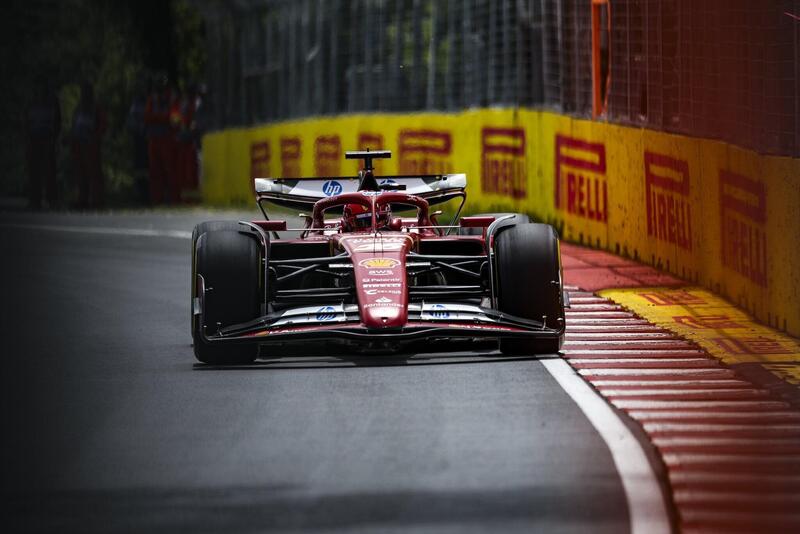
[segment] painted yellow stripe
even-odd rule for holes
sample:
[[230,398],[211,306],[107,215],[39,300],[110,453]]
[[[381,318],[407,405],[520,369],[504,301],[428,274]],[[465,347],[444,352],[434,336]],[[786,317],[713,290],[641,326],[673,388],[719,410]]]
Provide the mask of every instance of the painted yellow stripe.
[[622,305],[648,320],[696,343],[711,354],[727,364],[752,363],[761,363],[770,371],[792,384],[800,384],[800,341],[754,321],[749,315],[722,298],[706,290],[695,287],[672,288],[652,287],[651,288],[613,289],[601,291],[601,295]]

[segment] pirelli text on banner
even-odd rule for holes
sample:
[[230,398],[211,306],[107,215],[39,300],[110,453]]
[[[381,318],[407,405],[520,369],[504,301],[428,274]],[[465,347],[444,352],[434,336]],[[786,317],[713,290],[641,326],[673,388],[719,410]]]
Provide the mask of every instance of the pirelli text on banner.
[[687,161],[669,156],[648,151],[644,151],[644,155],[647,226],[648,235],[660,241],[674,244],[688,251],[692,251],[692,235],[689,167]]
[[572,215],[600,222],[607,223],[608,217],[608,204],[606,154],[605,145],[559,134],[555,136],[555,197],[554,201],[556,209],[563,210]]
[[446,130],[420,129],[404,129],[399,132],[398,141],[398,154],[400,174],[409,175],[446,174],[453,172],[452,156],[453,150],[451,132]]
[[523,199],[527,197],[527,171],[525,130],[521,128],[508,128],[484,127],[481,134],[482,143],[481,180],[481,188],[484,193],[497,194],[516,199]]
[[767,193],[764,183],[727,170],[720,170],[719,177],[720,218],[722,245],[722,264],[760,286],[767,287],[767,234],[766,230],[767,220],[766,197]]

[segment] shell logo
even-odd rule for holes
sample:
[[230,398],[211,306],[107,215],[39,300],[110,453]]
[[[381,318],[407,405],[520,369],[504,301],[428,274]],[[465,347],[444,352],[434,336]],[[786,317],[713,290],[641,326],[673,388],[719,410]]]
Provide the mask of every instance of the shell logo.
[[376,258],[372,258],[361,260],[359,263],[360,266],[370,268],[389,268],[389,269],[397,267],[400,263],[399,261],[391,258],[378,257]]

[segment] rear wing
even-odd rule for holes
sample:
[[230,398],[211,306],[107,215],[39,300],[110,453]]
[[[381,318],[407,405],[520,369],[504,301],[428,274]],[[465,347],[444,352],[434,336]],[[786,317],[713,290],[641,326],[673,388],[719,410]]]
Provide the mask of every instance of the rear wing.
[[[358,192],[359,178],[353,177],[317,178],[256,178],[254,186],[258,203],[265,201],[292,208],[303,209],[310,207],[319,200],[345,193]],[[405,176],[386,176],[376,177],[380,189],[393,190],[400,189],[405,193],[423,198],[432,205],[465,195],[466,181],[466,174],[445,174],[439,175]]]

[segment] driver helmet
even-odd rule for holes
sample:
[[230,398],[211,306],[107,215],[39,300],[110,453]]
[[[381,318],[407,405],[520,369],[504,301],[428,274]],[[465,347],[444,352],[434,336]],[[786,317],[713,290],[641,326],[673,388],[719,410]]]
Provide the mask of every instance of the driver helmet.
[[377,228],[384,228],[388,227],[391,219],[391,209],[389,204],[376,205],[377,209],[376,218]]
[[371,228],[371,219],[372,215],[370,210],[366,206],[359,204],[346,204],[343,209],[343,213],[344,225],[347,230],[361,230]]
[[[346,204],[343,209],[344,227],[349,230],[358,230],[369,229],[371,226],[372,211],[367,207],[360,204]],[[388,227],[391,216],[391,210],[389,204],[379,206],[376,215],[377,228],[381,228]]]

